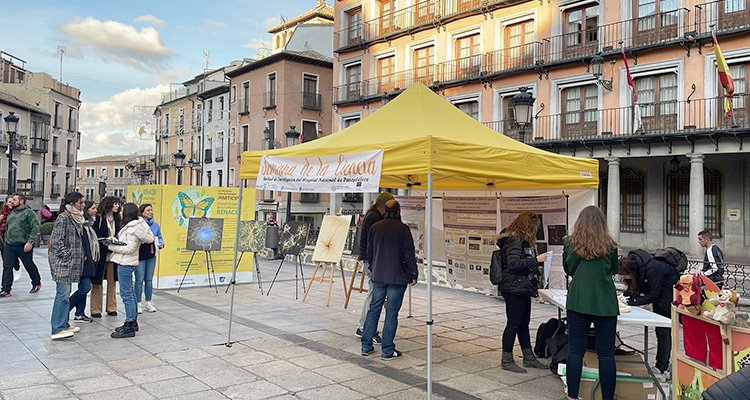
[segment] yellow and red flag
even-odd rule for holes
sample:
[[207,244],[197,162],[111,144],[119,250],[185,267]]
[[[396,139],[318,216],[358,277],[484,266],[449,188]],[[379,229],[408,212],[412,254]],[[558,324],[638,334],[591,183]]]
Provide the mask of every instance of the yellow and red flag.
[[713,32],[714,51],[716,59],[718,74],[720,82],[725,92],[725,99],[724,110],[728,118],[732,116],[731,98],[735,89],[733,80],[730,73],[728,65],[721,51],[715,32]]

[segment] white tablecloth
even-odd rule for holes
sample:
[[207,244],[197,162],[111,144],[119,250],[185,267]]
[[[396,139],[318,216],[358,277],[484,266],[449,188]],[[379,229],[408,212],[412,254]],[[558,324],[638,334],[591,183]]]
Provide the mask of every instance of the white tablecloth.
[[[618,322],[635,325],[651,327],[664,327],[671,328],[671,321],[670,319],[636,306],[631,306],[631,311],[627,313],[621,313],[618,317]],[[566,307],[567,291],[559,289],[546,289],[539,291],[540,296],[546,301],[551,303],[564,311]]]

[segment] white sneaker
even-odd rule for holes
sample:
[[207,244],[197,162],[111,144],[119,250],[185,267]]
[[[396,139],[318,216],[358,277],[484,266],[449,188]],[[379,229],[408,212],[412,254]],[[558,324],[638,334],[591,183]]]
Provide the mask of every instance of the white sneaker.
[[67,338],[73,337],[74,333],[72,331],[66,330],[62,330],[64,331],[61,331],[51,335],[51,339],[53,340],[57,340]]
[[67,330],[68,331],[73,333],[77,333],[81,331],[80,327],[76,326],[69,326]]
[[147,312],[156,312],[157,310],[151,301],[147,301],[145,304],[145,307],[144,307]]
[[141,304],[140,301],[137,305],[137,312],[138,314],[142,314],[143,312],[142,302]]

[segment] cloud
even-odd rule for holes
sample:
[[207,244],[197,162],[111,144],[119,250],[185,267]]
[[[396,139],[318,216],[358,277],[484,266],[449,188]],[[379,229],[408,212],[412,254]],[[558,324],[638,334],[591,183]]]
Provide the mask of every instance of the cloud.
[[144,24],[148,24],[156,26],[163,26],[167,23],[165,21],[155,16],[150,14],[145,14],[147,15],[142,15],[135,18],[135,22]]
[[203,19],[202,18],[201,23],[205,28],[216,29],[224,29],[228,27],[229,26],[226,22],[212,19]]
[[268,56],[272,50],[272,42],[260,39],[250,39],[248,42],[240,46],[240,47],[249,49],[256,52],[254,56],[256,58]]
[[157,69],[164,66],[165,61],[173,56],[174,52],[164,45],[158,31],[152,27],[144,27],[139,30],[133,26],[110,20],[103,21],[90,17],[64,25],[60,28],[62,32],[78,42],[82,46],[92,50],[104,60],[121,63],[141,69]]
[[169,91],[169,85],[163,84],[155,87],[145,89],[139,88],[129,89],[114,95],[106,100],[98,102],[82,102],[80,114],[82,140],[81,145],[81,159],[96,156],[148,151],[153,152],[154,146],[153,137],[140,137],[135,133],[138,119],[150,117],[151,109],[135,110],[134,106],[154,106],[160,103],[161,93]]
[[282,20],[281,21],[281,16],[276,16],[268,18],[265,21],[266,29],[270,29],[280,24],[281,24]]

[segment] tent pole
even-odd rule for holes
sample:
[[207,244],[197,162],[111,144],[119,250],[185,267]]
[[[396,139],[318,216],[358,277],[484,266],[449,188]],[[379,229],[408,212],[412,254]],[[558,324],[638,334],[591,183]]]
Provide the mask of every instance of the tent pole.
[[432,199],[433,195],[433,180],[432,173],[429,173],[427,179],[426,229],[425,231],[427,270],[427,276],[425,277],[427,285],[427,318],[426,322],[427,328],[427,400],[432,399],[432,327],[433,323],[432,304],[432,235],[433,203]]
[[[231,279],[230,278],[231,292],[230,305],[227,342],[225,344],[226,347],[232,347],[231,337],[233,318],[233,312],[235,295],[236,275],[238,267],[237,262],[238,256],[239,232],[241,217],[242,207],[243,189],[244,179],[241,179],[238,188],[238,205],[236,223],[236,227],[235,240],[233,254],[233,267]],[[255,253],[252,257],[256,257]]]

